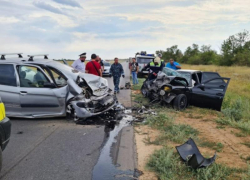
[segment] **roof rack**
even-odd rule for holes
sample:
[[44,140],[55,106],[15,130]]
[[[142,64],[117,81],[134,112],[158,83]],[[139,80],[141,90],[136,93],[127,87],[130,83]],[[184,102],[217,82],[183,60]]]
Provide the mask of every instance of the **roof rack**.
[[8,55],[18,55],[19,58],[22,58],[22,54],[24,53],[2,53],[1,55],[0,53],[1,57],[0,59],[2,60],[6,60],[5,56]]
[[50,54],[39,54],[35,55],[28,55],[29,59],[28,61],[33,61],[33,58],[36,56],[44,56],[44,59],[48,59],[48,55]]

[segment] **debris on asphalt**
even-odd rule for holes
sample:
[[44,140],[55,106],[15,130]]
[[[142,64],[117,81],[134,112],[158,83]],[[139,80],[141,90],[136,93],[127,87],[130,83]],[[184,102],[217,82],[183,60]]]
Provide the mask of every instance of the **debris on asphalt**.
[[19,132],[16,133],[18,134],[23,134],[23,131],[19,131]]
[[191,137],[188,141],[183,144],[179,146],[176,146],[177,151],[179,154],[182,160],[187,163],[188,166],[194,169],[202,168],[207,167],[213,163],[215,161],[216,157],[216,152],[215,155],[213,157],[209,158],[208,159],[203,157],[200,152],[193,139]]
[[127,89],[131,89],[131,85],[130,82],[126,82],[125,85],[126,90]]

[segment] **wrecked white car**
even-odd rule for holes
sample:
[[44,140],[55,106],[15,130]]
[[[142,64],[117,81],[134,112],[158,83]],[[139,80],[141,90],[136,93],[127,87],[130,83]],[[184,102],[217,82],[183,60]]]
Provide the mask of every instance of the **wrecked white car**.
[[46,55],[42,58],[34,58],[34,56],[29,56],[29,58],[23,58],[20,53],[18,58],[5,58],[6,54],[2,54],[0,62],[0,95],[4,103],[5,103],[7,116],[12,117],[37,118],[50,117],[70,116],[76,121],[104,113],[104,112],[108,111],[116,106],[116,97],[110,93],[112,91],[108,88],[108,84],[106,79],[94,75],[81,73],[64,64],[48,59]]

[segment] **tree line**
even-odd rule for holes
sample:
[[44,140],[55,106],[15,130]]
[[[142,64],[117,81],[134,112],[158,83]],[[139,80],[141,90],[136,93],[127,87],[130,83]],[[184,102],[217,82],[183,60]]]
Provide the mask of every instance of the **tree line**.
[[165,50],[160,50],[156,51],[157,54],[162,52],[162,59],[167,61],[171,58],[178,62],[186,64],[203,65],[209,65],[211,64],[223,66],[230,66],[234,65],[245,66],[250,66],[250,36],[249,31],[245,30],[237,34],[231,36],[222,42],[220,49],[222,51],[219,53],[212,49],[210,45],[204,45],[200,46],[196,44],[192,44],[192,45],[186,48],[185,52],[182,52],[178,47],[178,45],[171,46]]

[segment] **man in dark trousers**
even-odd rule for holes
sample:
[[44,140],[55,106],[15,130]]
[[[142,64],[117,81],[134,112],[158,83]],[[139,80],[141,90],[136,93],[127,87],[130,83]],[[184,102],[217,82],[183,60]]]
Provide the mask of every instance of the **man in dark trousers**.
[[123,79],[125,77],[123,67],[118,61],[118,58],[115,58],[114,60],[114,64],[111,65],[110,72],[111,76],[113,76],[114,88],[114,92],[115,94],[120,92],[119,91],[120,89],[119,88],[120,78],[122,75]]
[[95,55],[97,54],[92,54],[91,57],[91,61],[87,63],[85,71],[85,73],[92,74],[98,76],[102,76],[102,72],[100,64],[97,62],[97,58],[99,58]]

